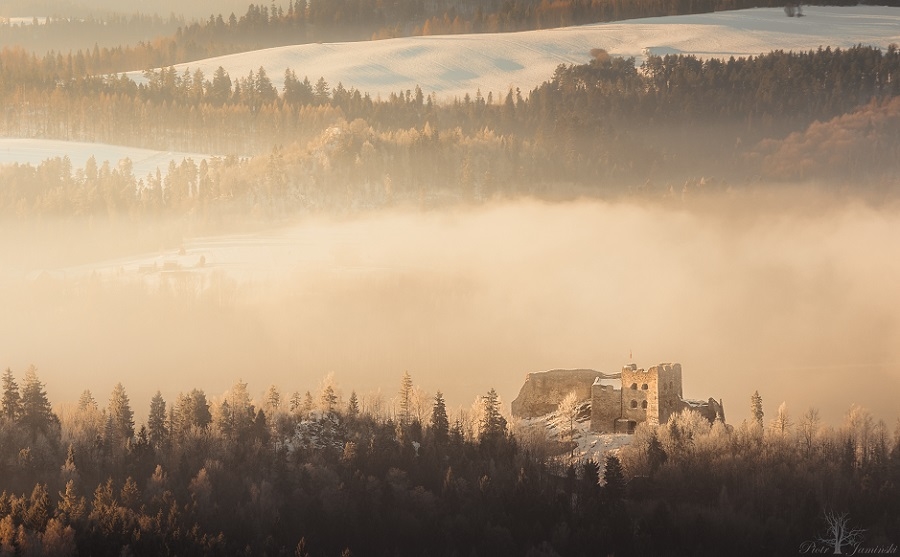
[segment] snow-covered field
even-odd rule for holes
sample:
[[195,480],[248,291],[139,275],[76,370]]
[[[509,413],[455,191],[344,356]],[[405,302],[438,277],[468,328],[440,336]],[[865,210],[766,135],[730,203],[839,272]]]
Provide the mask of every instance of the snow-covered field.
[[[393,93],[419,87],[444,101],[481,91],[486,98],[491,91],[498,102],[512,86],[525,93],[550,77],[559,64],[586,63],[593,48],[602,48],[616,56],[633,56],[640,60],[648,54],[691,53],[704,58],[755,55],[777,49],[806,50],[821,46],[846,47],[864,43],[884,48],[900,41],[900,8],[861,6],[855,7],[808,7],[803,18],[787,18],[781,9],[754,9],[695,15],[654,18],[518,33],[417,37],[367,42],[315,44],[283,47],[213,58],[176,66],[180,74],[186,68],[201,69],[210,79],[216,68],[222,65],[234,79],[264,67],[277,88],[282,89],[285,69],[290,68],[314,81],[323,76],[332,87],[339,83],[384,98]],[[197,161],[209,155],[164,152],[108,145],[32,139],[0,138],[0,163],[36,164],[50,157],[68,155],[75,169],[82,167],[90,155],[114,165],[127,156],[132,161],[136,177],[190,157]],[[130,72],[130,78],[143,82],[142,71]],[[15,18],[17,24],[31,24],[31,18]]]
[[[480,91],[484,94],[505,95],[511,86],[526,92],[549,78],[559,64],[576,64],[588,62],[591,49],[602,48],[617,56],[633,56],[640,60],[648,54],[687,53],[704,58],[757,55],[779,49],[796,51],[828,46],[845,48],[860,44],[884,47],[900,41],[900,8],[858,6],[854,7],[807,7],[802,18],[787,18],[781,8],[754,9],[694,15],[653,18],[517,33],[415,37],[366,42],[313,44],[275,48],[208,59],[177,66],[178,71],[201,69],[208,78],[221,65],[233,78],[245,76],[263,66],[275,85],[281,89],[286,68],[293,69],[299,77],[308,76],[313,83],[321,76],[332,86],[339,84],[385,98],[390,94],[420,86],[426,94],[435,93],[441,102]],[[143,80],[140,70],[129,74],[132,79]]]
[[178,164],[189,157],[197,163],[204,159],[210,159],[209,155],[192,153],[157,151],[132,147],[95,143],[73,142],[58,140],[12,138],[0,138],[0,165],[13,163],[37,165],[46,160],[58,157],[68,156],[74,169],[83,168],[88,159],[93,156],[100,167],[106,160],[114,167],[127,157],[132,163],[132,172],[138,179],[150,173],[155,173],[157,169],[165,173],[171,160]]
[[8,25],[11,26],[29,26],[35,24],[42,25],[47,22],[47,17],[0,17],[0,26]]

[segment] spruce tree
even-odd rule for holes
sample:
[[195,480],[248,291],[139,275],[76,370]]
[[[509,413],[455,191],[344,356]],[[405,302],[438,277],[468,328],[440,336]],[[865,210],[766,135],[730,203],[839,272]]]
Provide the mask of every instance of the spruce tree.
[[212,416],[209,403],[203,390],[195,389],[190,392],[192,424],[203,430],[207,430],[212,421]]
[[410,422],[412,389],[413,385],[411,377],[408,371],[405,371],[401,382],[400,397],[399,401],[400,409],[400,416],[401,424],[406,425]]
[[505,435],[507,427],[506,419],[502,415],[500,411],[500,406],[499,397],[494,388],[491,388],[487,395],[482,397],[483,407],[483,416],[480,425],[480,437],[483,442],[499,439]]
[[130,401],[122,384],[117,382],[111,394],[108,407],[108,416],[111,421],[112,431],[112,436],[120,443],[124,443],[133,438],[134,434],[134,415],[130,405]]
[[763,427],[763,423],[764,415],[762,405],[762,399],[758,391],[755,391],[751,398],[751,415],[755,422],[761,427]]
[[347,414],[348,418],[356,418],[359,414],[359,405],[357,396],[355,390],[351,392],[351,394],[348,403],[348,407]]
[[604,490],[608,498],[614,500],[620,499],[624,493],[625,485],[624,475],[621,463],[617,456],[610,454],[607,458],[604,473]]
[[449,434],[449,420],[447,415],[445,401],[441,392],[442,391],[438,391],[435,396],[431,419],[431,427],[434,437],[436,443],[442,444],[447,441]]
[[21,412],[21,398],[18,386],[9,367],[3,372],[2,381],[2,386],[3,390],[2,401],[0,401],[0,415],[10,421],[15,421],[19,416]]
[[167,438],[168,434],[166,426],[166,404],[160,392],[158,390],[151,400],[148,418],[149,441],[154,448],[160,448]]
[[47,523],[51,516],[51,501],[45,485],[39,483],[33,488],[25,518],[25,523],[28,528],[36,532],[43,532]]
[[39,431],[47,433],[51,425],[58,420],[53,413],[42,382],[38,378],[35,366],[30,366],[26,372],[23,384],[22,397],[22,406],[20,423],[34,435]]

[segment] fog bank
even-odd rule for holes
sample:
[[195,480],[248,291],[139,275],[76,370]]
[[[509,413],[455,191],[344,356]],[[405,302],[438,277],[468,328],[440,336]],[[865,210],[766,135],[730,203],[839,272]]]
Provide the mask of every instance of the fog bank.
[[[214,397],[241,376],[258,395],[273,383],[284,392],[315,390],[324,374],[332,372],[346,394],[381,389],[388,398],[395,395],[404,369],[429,393],[442,389],[450,406],[465,405],[494,386],[508,405],[530,371],[579,366],[614,372],[632,357],[641,368],[669,360],[683,364],[685,396],[722,398],[730,423],[748,416],[750,393],[759,389],[769,418],[782,400],[795,417],[816,405],[826,421],[837,424],[851,404],[860,404],[891,424],[900,413],[895,394],[900,386],[900,211],[804,194],[712,199],[677,207],[591,201],[549,204],[532,201],[500,203],[473,209],[383,212],[351,219],[309,219],[290,227],[256,235],[187,240],[183,252],[145,254],[109,262],[28,271],[5,279],[0,316],[0,363],[20,375],[34,362],[54,404],[73,401],[87,387],[103,402],[117,380],[124,384],[140,418],[158,388],[170,402],[177,392],[199,387]],[[178,272],[148,271],[150,263],[178,262]]]

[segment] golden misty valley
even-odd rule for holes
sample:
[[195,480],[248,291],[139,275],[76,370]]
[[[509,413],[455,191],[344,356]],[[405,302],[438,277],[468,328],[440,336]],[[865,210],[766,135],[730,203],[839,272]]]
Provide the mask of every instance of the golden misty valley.
[[898,554],[900,526],[900,7],[893,5],[801,5],[752,0],[485,0],[358,0],[214,1],[0,0],[0,371],[0,555],[538,556]]

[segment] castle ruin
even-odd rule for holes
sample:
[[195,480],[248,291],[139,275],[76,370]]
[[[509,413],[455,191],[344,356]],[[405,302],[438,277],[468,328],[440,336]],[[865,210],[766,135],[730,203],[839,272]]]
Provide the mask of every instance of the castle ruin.
[[711,422],[717,419],[724,421],[724,410],[721,401],[710,398],[706,401],[698,401],[682,398],[682,369],[679,363],[663,363],[644,370],[631,363],[624,366],[620,373],[608,374],[591,370],[554,370],[529,374],[518,396],[512,403],[512,414],[517,417],[537,417],[555,410],[561,399],[574,390],[582,400],[591,400],[591,430],[600,433],[633,433],[637,424],[645,422],[655,425],[666,423],[672,415],[687,409],[696,410]]

